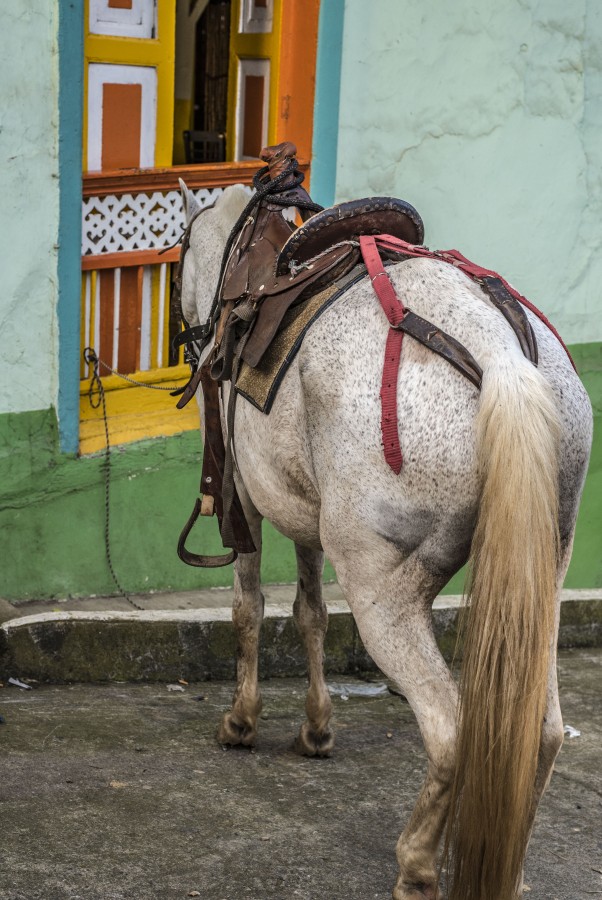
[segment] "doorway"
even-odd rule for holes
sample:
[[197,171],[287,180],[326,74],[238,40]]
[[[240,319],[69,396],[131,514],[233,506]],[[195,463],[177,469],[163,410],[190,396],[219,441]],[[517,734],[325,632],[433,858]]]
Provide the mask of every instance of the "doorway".
[[174,142],[174,164],[197,164],[223,162],[226,158],[226,130],[228,106],[228,79],[230,44],[231,0],[178,0],[176,40],[176,84]]

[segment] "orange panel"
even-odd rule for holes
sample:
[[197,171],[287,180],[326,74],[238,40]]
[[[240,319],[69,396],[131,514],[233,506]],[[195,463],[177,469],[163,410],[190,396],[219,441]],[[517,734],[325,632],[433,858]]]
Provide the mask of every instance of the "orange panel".
[[245,79],[244,100],[244,124],[242,152],[243,156],[251,156],[258,157],[262,147],[265,92],[265,78],[261,76],[246,75]]
[[118,368],[121,373],[132,373],[138,370],[139,364],[139,354],[141,319],[142,268],[134,267],[121,268],[120,294]]
[[102,132],[102,169],[106,170],[136,167],[140,165],[141,122],[142,88],[141,84],[117,84],[105,83],[103,87]]
[[313,129],[313,116],[319,9],[320,0],[286,0],[282,5],[281,51],[279,73],[280,77],[275,144],[289,139],[297,145],[299,159],[311,160]]
[[[112,365],[113,343],[114,297],[114,270],[106,270],[97,274],[100,279],[100,309],[99,313],[100,331],[97,350],[99,358],[110,366]],[[101,375],[107,375],[106,371],[101,366]]]
[[133,0],[108,0],[108,8],[127,9],[132,9]]

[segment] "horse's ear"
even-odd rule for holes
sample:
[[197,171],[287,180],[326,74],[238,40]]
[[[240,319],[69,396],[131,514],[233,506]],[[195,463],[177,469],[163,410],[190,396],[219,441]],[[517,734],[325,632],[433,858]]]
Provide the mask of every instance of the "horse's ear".
[[193,217],[200,211],[201,207],[192,191],[190,191],[184,181],[180,177],[179,182],[185,216],[186,224],[189,224]]

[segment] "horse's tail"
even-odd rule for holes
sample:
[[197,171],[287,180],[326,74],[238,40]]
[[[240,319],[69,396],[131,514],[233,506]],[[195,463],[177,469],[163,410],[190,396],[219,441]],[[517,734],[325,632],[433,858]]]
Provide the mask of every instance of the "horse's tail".
[[447,832],[447,849],[452,848],[453,872],[450,900],[513,900],[517,895],[532,822],[534,785],[546,700],[551,641],[555,632],[555,602],[559,543],[558,528],[558,458],[559,418],[551,392],[542,375],[528,361],[501,354],[485,366],[477,428],[479,470],[482,480],[481,502],[471,550],[471,571],[468,588],[469,609],[465,625],[456,762]]

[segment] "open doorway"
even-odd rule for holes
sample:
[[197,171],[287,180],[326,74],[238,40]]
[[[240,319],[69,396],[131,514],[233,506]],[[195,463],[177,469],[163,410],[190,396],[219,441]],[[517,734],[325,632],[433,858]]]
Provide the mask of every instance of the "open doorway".
[[177,0],[175,81],[174,146],[174,164],[190,164],[223,162],[226,158],[226,128],[228,105],[228,77],[230,45],[231,0]]

